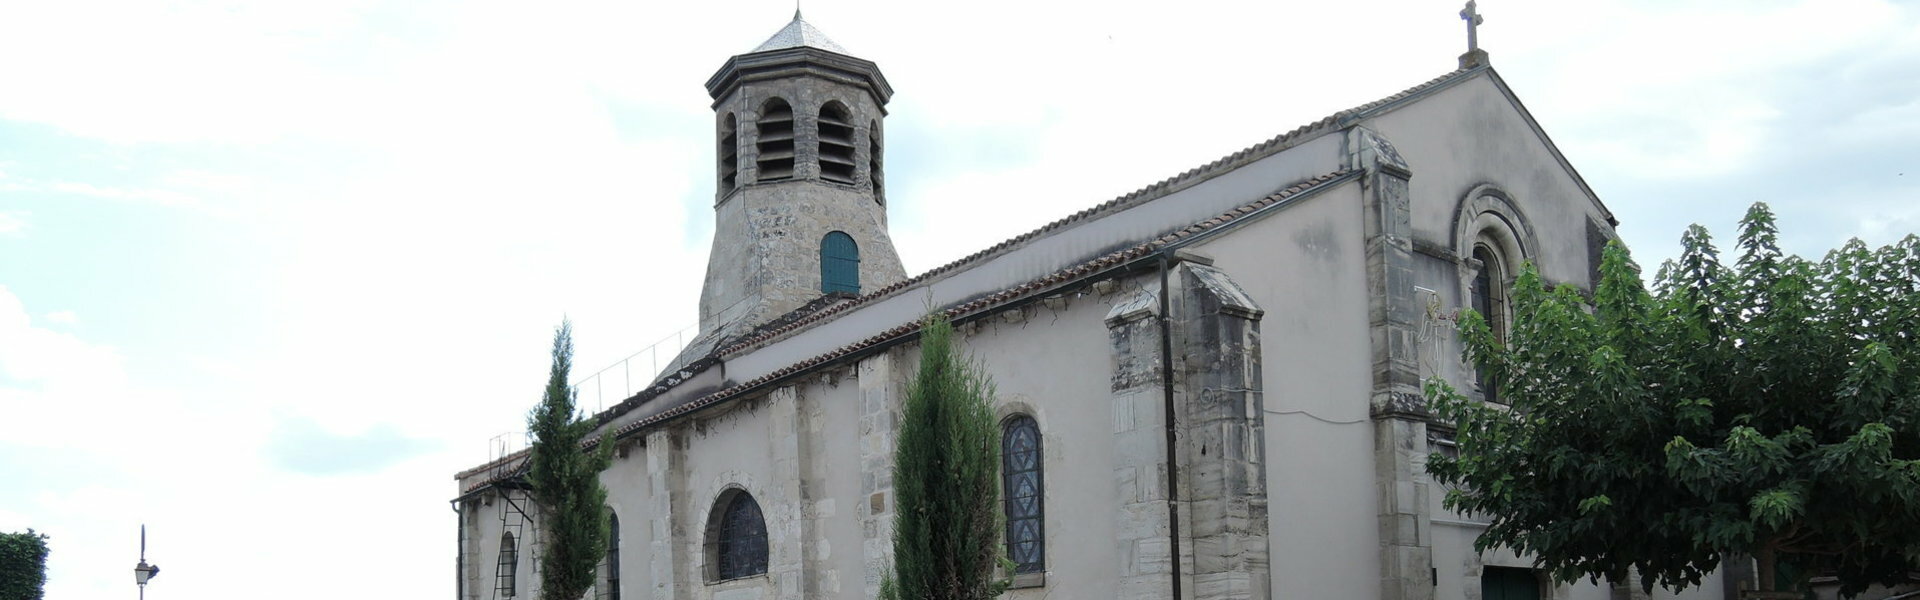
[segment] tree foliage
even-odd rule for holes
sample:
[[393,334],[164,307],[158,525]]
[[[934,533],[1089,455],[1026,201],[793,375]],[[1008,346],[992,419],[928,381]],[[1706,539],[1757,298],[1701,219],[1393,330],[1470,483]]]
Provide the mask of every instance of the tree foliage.
[[1510,339],[1498,340],[1481,316],[1468,313],[1460,324],[1469,358],[1494,374],[1508,407],[1471,401],[1439,379],[1426,386],[1440,421],[1456,430],[1458,457],[1432,456],[1428,471],[1448,487],[1447,507],[1492,519],[1475,548],[1507,547],[1528,556],[1563,582],[1585,577],[1627,581],[1629,568],[1640,573],[1642,587],[1693,585],[1735,553],[1758,559],[1762,589],[1773,589],[1777,566],[1793,565],[1795,574],[1834,573],[1848,595],[1920,569],[1920,323],[1920,237],[1873,250],[1855,239],[1817,263],[1780,252],[1773,215],[1758,203],[1743,218],[1737,261],[1724,265],[1704,228],[1695,225],[1685,233],[1681,258],[1663,265],[1650,292],[1623,246],[1605,249],[1601,280],[1591,305],[1569,285],[1548,290],[1530,266],[1515,283]]
[[603,436],[594,452],[583,451],[582,446],[595,427],[595,422],[582,418],[568,385],[573,350],[570,323],[563,321],[554,336],[550,374],[542,401],[528,415],[528,425],[532,438],[527,476],[535,505],[539,507],[541,596],[543,600],[577,600],[593,587],[599,562],[605,554],[608,541],[608,514],[605,506],[607,493],[597,477],[611,463],[612,440]]
[[48,536],[28,528],[26,532],[0,533],[0,600],[40,600],[43,596],[47,556],[51,552],[47,543]]
[[988,399],[994,395],[992,382],[953,348],[951,323],[943,317],[930,317],[922,332],[919,371],[909,385],[895,451],[893,478],[896,502],[893,539],[894,569],[882,592],[882,598],[950,600],[980,600],[1001,595],[1009,582],[992,577],[996,565],[1011,573],[1000,542],[999,465],[1000,432]]

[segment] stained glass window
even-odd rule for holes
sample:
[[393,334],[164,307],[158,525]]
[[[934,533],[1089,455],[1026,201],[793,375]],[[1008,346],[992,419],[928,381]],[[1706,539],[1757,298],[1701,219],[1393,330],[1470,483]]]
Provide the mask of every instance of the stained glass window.
[[732,494],[725,507],[718,531],[719,537],[716,550],[717,568],[717,578],[721,580],[731,579],[766,573],[769,552],[766,531],[761,509],[751,495],[743,491],[737,491]]
[[1044,572],[1044,486],[1042,468],[1041,439],[1037,422],[1029,416],[1020,415],[1008,419],[1004,426],[1002,452],[1008,552],[1010,558],[1016,565],[1016,573]]
[[620,535],[619,522],[616,515],[609,510],[608,516],[609,524],[608,547],[605,568],[605,588],[601,596],[609,600],[620,600]]
[[514,596],[517,590],[517,550],[512,533],[503,533],[496,568],[496,594],[502,596]]

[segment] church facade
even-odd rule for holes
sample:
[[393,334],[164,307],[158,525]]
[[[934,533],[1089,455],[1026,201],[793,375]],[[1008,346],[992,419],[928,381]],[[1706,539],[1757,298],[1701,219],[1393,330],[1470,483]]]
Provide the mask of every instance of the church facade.
[[[1461,68],[1374,102],[1343,111],[921,274],[907,276],[888,237],[883,132],[890,87],[875,63],[852,56],[799,17],[756,50],[730,58],[707,83],[715,112],[715,240],[700,303],[700,336],[651,387],[596,416],[617,442],[616,460],[604,473],[615,536],[595,594],[606,599],[874,598],[891,555],[893,433],[917,354],[917,324],[931,306],[955,320],[958,342],[995,380],[1003,428],[1003,489],[1015,600],[1136,598],[1569,599],[1644,598],[1637,588],[1552,584],[1517,555],[1472,550],[1479,524],[1440,506],[1444,491],[1423,473],[1428,454],[1449,451],[1449,434],[1432,423],[1419,389],[1422,379],[1443,376],[1470,393],[1483,393],[1453,334],[1453,316],[1467,306],[1504,320],[1505,289],[1526,261],[1550,281],[1590,289],[1616,221],[1478,50],[1461,57]],[[456,575],[460,600],[494,600],[535,594],[540,525],[519,478],[524,455],[510,455],[458,474],[460,530]],[[1724,580],[1678,596],[1722,599]]]

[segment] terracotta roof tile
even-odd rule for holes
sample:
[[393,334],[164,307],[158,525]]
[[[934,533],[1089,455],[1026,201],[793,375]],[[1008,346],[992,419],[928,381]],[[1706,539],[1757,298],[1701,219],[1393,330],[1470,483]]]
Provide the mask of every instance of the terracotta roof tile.
[[[1212,230],[1252,213],[1256,210],[1336,180],[1350,172],[1342,170],[1319,176],[1225,213],[1131,247],[1116,251],[1028,282],[942,311],[948,318],[955,318],[1008,302],[1047,288],[1119,265],[1131,259],[1146,256],[1171,243]],[[652,416],[629,423],[615,431],[615,439],[709,406],[810,368],[916,331],[921,327],[918,321],[897,326],[859,341],[795,363],[740,384],[726,388]]]

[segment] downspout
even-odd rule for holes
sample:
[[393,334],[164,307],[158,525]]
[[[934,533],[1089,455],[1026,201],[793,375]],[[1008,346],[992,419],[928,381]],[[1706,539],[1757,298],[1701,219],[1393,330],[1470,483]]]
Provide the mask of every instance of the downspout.
[[1168,520],[1170,548],[1171,599],[1178,600],[1182,597],[1182,570],[1178,499],[1179,465],[1177,459],[1176,406],[1175,402],[1170,319],[1169,258],[1165,251],[1159,254],[1158,265],[1160,284],[1158,323],[1160,328],[1162,383],[1164,398],[1164,416],[1169,513]]
[[456,600],[465,600],[464,585],[465,575],[464,571],[465,549],[465,538],[464,523],[457,499],[450,502],[450,507],[456,514],[456,535],[457,539],[456,546],[457,550],[456,563]]

